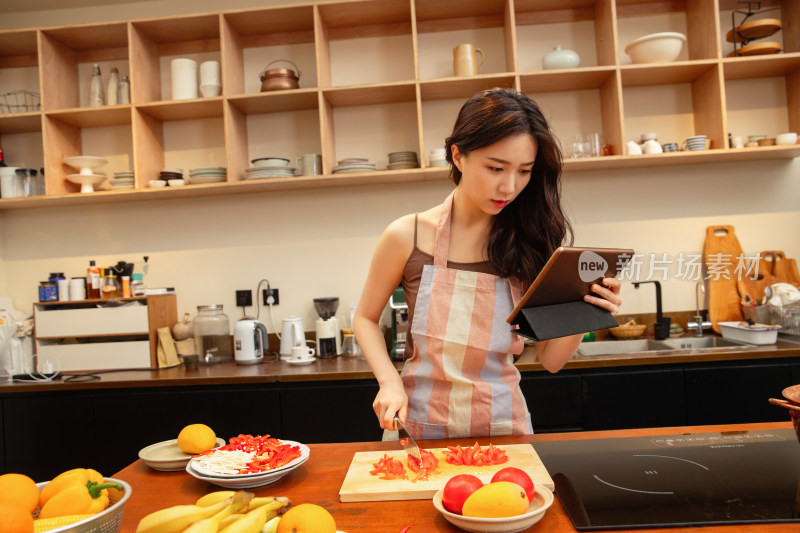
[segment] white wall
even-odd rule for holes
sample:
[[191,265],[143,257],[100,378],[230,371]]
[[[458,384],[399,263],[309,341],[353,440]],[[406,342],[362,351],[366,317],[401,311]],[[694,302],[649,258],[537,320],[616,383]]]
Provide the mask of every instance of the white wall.
[[[38,282],[54,271],[63,271],[69,276],[83,275],[90,259],[106,264],[150,258],[147,285],[176,287],[180,314],[201,304],[222,303],[231,318],[241,315],[234,307],[236,289],[254,289],[263,277],[281,291],[281,305],[275,309],[276,321],[287,315],[301,315],[307,330],[313,329],[313,297],[340,296],[340,317],[358,300],[374,244],[386,224],[405,213],[424,210],[440,202],[452,187],[447,181],[340,188],[62,208],[0,211],[0,294],[11,296],[17,308],[28,309],[36,298]],[[564,202],[575,227],[577,245],[631,247],[647,255],[701,253],[706,225],[733,224],[745,252],[782,248],[789,257],[800,257],[800,246],[794,229],[799,226],[800,160],[772,161],[571,173],[564,177]],[[219,10],[219,2],[171,0],[29,13],[8,13],[0,19],[0,28],[62,24]],[[576,115],[576,102],[591,106],[597,91],[537,94],[557,133],[580,127],[593,131],[600,127],[596,118]],[[458,108],[454,101],[424,103],[423,116],[436,118],[423,124],[426,152],[442,143]],[[694,283],[671,277],[664,285],[665,311],[694,309]],[[737,135],[749,135],[748,120],[765,115],[765,108],[784,106],[779,96],[754,110],[742,105],[730,110]],[[652,290],[635,291],[625,284],[623,312],[646,312],[655,308]],[[364,150],[377,158],[391,148],[415,149],[393,132],[380,139],[365,139]],[[249,151],[268,150],[256,133],[261,117],[250,118]],[[635,138],[646,129],[646,118],[625,119],[629,138]],[[337,130],[338,151],[359,149],[357,140]],[[644,89],[641,96],[632,93],[630,108],[644,109],[654,96]],[[228,0],[225,9],[265,6],[270,1]],[[779,132],[785,127],[786,114],[778,112],[776,118],[758,123]],[[84,131],[84,146],[102,146],[102,132]],[[737,102],[744,102],[751,87],[744,84],[733,87]],[[168,159],[169,166],[187,166],[195,155],[189,149],[182,160]],[[678,125],[668,131],[671,141],[688,134]],[[425,67],[431,76],[444,75],[435,60]],[[343,121],[370,110],[342,109]],[[8,136],[10,153],[14,142],[24,146],[30,139]],[[350,42],[336,43],[340,55],[354,49]],[[686,91],[682,87],[661,89],[682,98]],[[124,148],[119,148],[116,161],[128,160]],[[265,58],[252,54],[255,68]],[[313,151],[313,146],[301,146],[301,152]],[[194,151],[205,155],[208,146]],[[269,322],[262,309],[261,321]]]

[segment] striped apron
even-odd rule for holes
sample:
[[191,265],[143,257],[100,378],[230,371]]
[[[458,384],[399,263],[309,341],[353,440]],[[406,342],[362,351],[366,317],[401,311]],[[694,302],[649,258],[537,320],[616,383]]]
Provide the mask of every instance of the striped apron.
[[521,287],[503,278],[489,274],[447,268],[453,193],[444,202],[436,235],[433,265],[424,266],[416,302],[411,333],[414,339],[414,352],[404,365],[401,375],[409,401],[409,411],[405,427],[413,438],[430,439],[525,434],[533,432],[525,399],[519,387],[520,375],[513,363],[513,354],[520,354],[524,346],[523,338],[514,334],[506,320],[522,292]]

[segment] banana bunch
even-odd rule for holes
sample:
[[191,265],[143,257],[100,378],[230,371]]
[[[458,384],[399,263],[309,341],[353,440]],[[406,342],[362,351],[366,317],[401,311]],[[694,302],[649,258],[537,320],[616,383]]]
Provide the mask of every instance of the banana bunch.
[[290,499],[283,497],[254,497],[253,493],[242,491],[217,491],[199,498],[194,505],[179,505],[155,511],[141,519],[135,533],[259,533],[266,522],[276,517],[291,505]]

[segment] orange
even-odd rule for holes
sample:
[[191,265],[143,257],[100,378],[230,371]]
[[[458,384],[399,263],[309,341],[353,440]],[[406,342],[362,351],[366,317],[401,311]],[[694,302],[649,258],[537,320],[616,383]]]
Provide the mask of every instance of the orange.
[[34,529],[34,521],[31,513],[20,507],[6,502],[0,502],[0,532],[5,533],[33,533]]
[[191,454],[198,454],[213,448],[216,446],[216,436],[213,430],[208,426],[204,424],[190,424],[182,429],[178,436],[177,443],[180,449],[186,453]]
[[277,533],[336,533],[336,527],[334,517],[324,508],[315,504],[304,503],[290,508],[287,512],[283,514],[278,524]]
[[33,513],[38,504],[39,498],[39,491],[34,481],[26,475],[13,473],[0,475],[0,502],[8,503],[25,510],[29,513]]
[[474,491],[464,502],[462,513],[465,516],[487,518],[497,518],[518,516],[528,511],[529,501],[524,489],[517,484],[507,481],[497,481],[483,486]]

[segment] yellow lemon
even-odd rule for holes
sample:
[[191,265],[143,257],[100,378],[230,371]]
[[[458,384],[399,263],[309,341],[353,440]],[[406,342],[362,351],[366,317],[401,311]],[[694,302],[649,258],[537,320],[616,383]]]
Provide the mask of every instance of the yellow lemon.
[[183,428],[178,436],[177,443],[180,449],[186,453],[191,454],[199,454],[216,446],[216,436],[213,430],[205,424],[192,424]]
[[526,512],[529,507],[529,501],[523,488],[515,483],[504,481],[498,481],[479,488],[466,499],[463,506],[462,514],[465,516],[487,518],[497,518],[517,516]]
[[334,517],[324,508],[316,504],[305,503],[291,507],[287,512],[283,514],[276,528],[277,533],[336,533],[336,527]]

